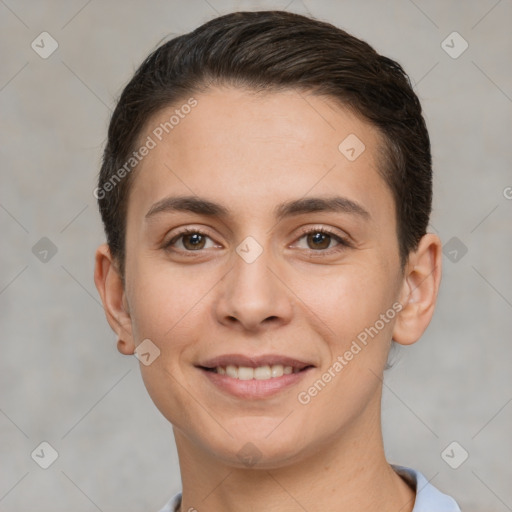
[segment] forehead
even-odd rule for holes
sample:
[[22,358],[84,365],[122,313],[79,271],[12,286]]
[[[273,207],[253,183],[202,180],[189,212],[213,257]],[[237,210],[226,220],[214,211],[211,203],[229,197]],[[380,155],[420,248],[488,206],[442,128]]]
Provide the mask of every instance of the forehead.
[[141,142],[151,139],[153,147],[138,165],[130,197],[149,208],[151,204],[169,194],[197,195],[219,199],[242,209],[252,208],[253,213],[268,206],[272,200],[285,200],[291,197],[304,196],[313,191],[317,195],[335,192],[352,194],[369,203],[369,209],[380,206],[390,207],[391,196],[378,171],[378,147],[382,139],[376,128],[330,98],[292,90],[276,92],[256,93],[242,89],[225,87],[213,89],[160,111],[150,119],[140,138]]

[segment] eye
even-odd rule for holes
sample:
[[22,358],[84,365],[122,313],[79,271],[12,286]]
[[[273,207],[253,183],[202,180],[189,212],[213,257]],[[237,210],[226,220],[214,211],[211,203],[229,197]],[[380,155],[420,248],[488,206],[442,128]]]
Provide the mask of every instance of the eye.
[[[331,249],[338,250],[342,250],[347,247],[352,247],[348,240],[326,228],[322,227],[320,228],[315,228],[305,231],[299,239],[299,241],[305,238],[306,246],[300,247],[307,250],[325,252],[331,252]],[[331,244],[335,242],[334,246]]]
[[[207,234],[197,229],[187,229],[182,231],[172,238],[169,242],[165,244],[165,249],[172,249],[174,248],[178,250],[191,252],[198,251],[215,246]],[[212,242],[208,247],[207,245],[207,239]]]
[[[298,240],[300,241],[305,239],[306,247],[298,243],[299,248],[316,252],[321,252],[328,253],[341,250],[351,246],[348,240],[343,237],[324,227],[318,227],[304,231]],[[214,247],[218,247],[206,233],[196,228],[187,228],[178,233],[164,245],[164,249],[191,253]]]

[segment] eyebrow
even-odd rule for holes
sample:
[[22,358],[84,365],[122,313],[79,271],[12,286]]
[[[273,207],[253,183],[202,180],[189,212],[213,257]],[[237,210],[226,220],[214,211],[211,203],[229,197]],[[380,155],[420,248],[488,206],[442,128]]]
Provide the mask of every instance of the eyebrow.
[[[278,221],[284,218],[302,214],[317,212],[328,212],[349,213],[360,217],[365,220],[371,219],[369,212],[358,203],[342,196],[330,196],[328,197],[315,197],[303,198],[286,202],[278,205],[274,211],[275,216]],[[148,219],[158,214],[164,213],[183,212],[188,212],[213,217],[229,217],[232,213],[230,209],[218,203],[202,198],[195,196],[169,196],[153,204],[145,216]]]

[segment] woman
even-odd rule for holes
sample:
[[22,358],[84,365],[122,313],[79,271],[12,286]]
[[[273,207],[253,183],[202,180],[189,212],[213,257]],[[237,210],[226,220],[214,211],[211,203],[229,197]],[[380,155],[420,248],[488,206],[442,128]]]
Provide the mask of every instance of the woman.
[[399,64],[376,53],[368,44],[327,23],[285,12],[236,12],[212,20],[196,30],[165,43],[147,58],[123,91],[112,117],[96,195],[108,241],[97,250],[95,280],[121,353],[138,356],[145,385],[156,406],[172,424],[179,456],[183,490],[161,510],[186,512],[355,510],[362,511],[459,511],[456,502],[430,485],[420,472],[386,462],[379,419],[383,374],[392,342],[408,346],[419,339],[432,317],[441,276],[441,241],[427,230],[432,198],[432,176],[429,138],[418,99]]

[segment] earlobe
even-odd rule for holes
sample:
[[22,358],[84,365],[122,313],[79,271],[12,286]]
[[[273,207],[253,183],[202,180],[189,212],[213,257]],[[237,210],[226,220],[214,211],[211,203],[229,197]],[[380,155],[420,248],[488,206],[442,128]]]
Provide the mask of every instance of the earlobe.
[[434,234],[427,234],[422,237],[416,251],[410,253],[408,263],[405,270],[400,299],[403,308],[397,317],[393,332],[393,338],[398,344],[408,345],[417,341],[426,329],[432,317],[434,310],[441,278],[442,252],[441,242],[438,236]]
[[118,350],[123,354],[130,355],[134,353],[135,347],[132,334],[131,319],[127,299],[125,294],[123,282],[111,254],[107,244],[103,244],[96,250],[95,263],[94,280],[103,304],[106,317],[109,324],[118,337],[117,346]]

